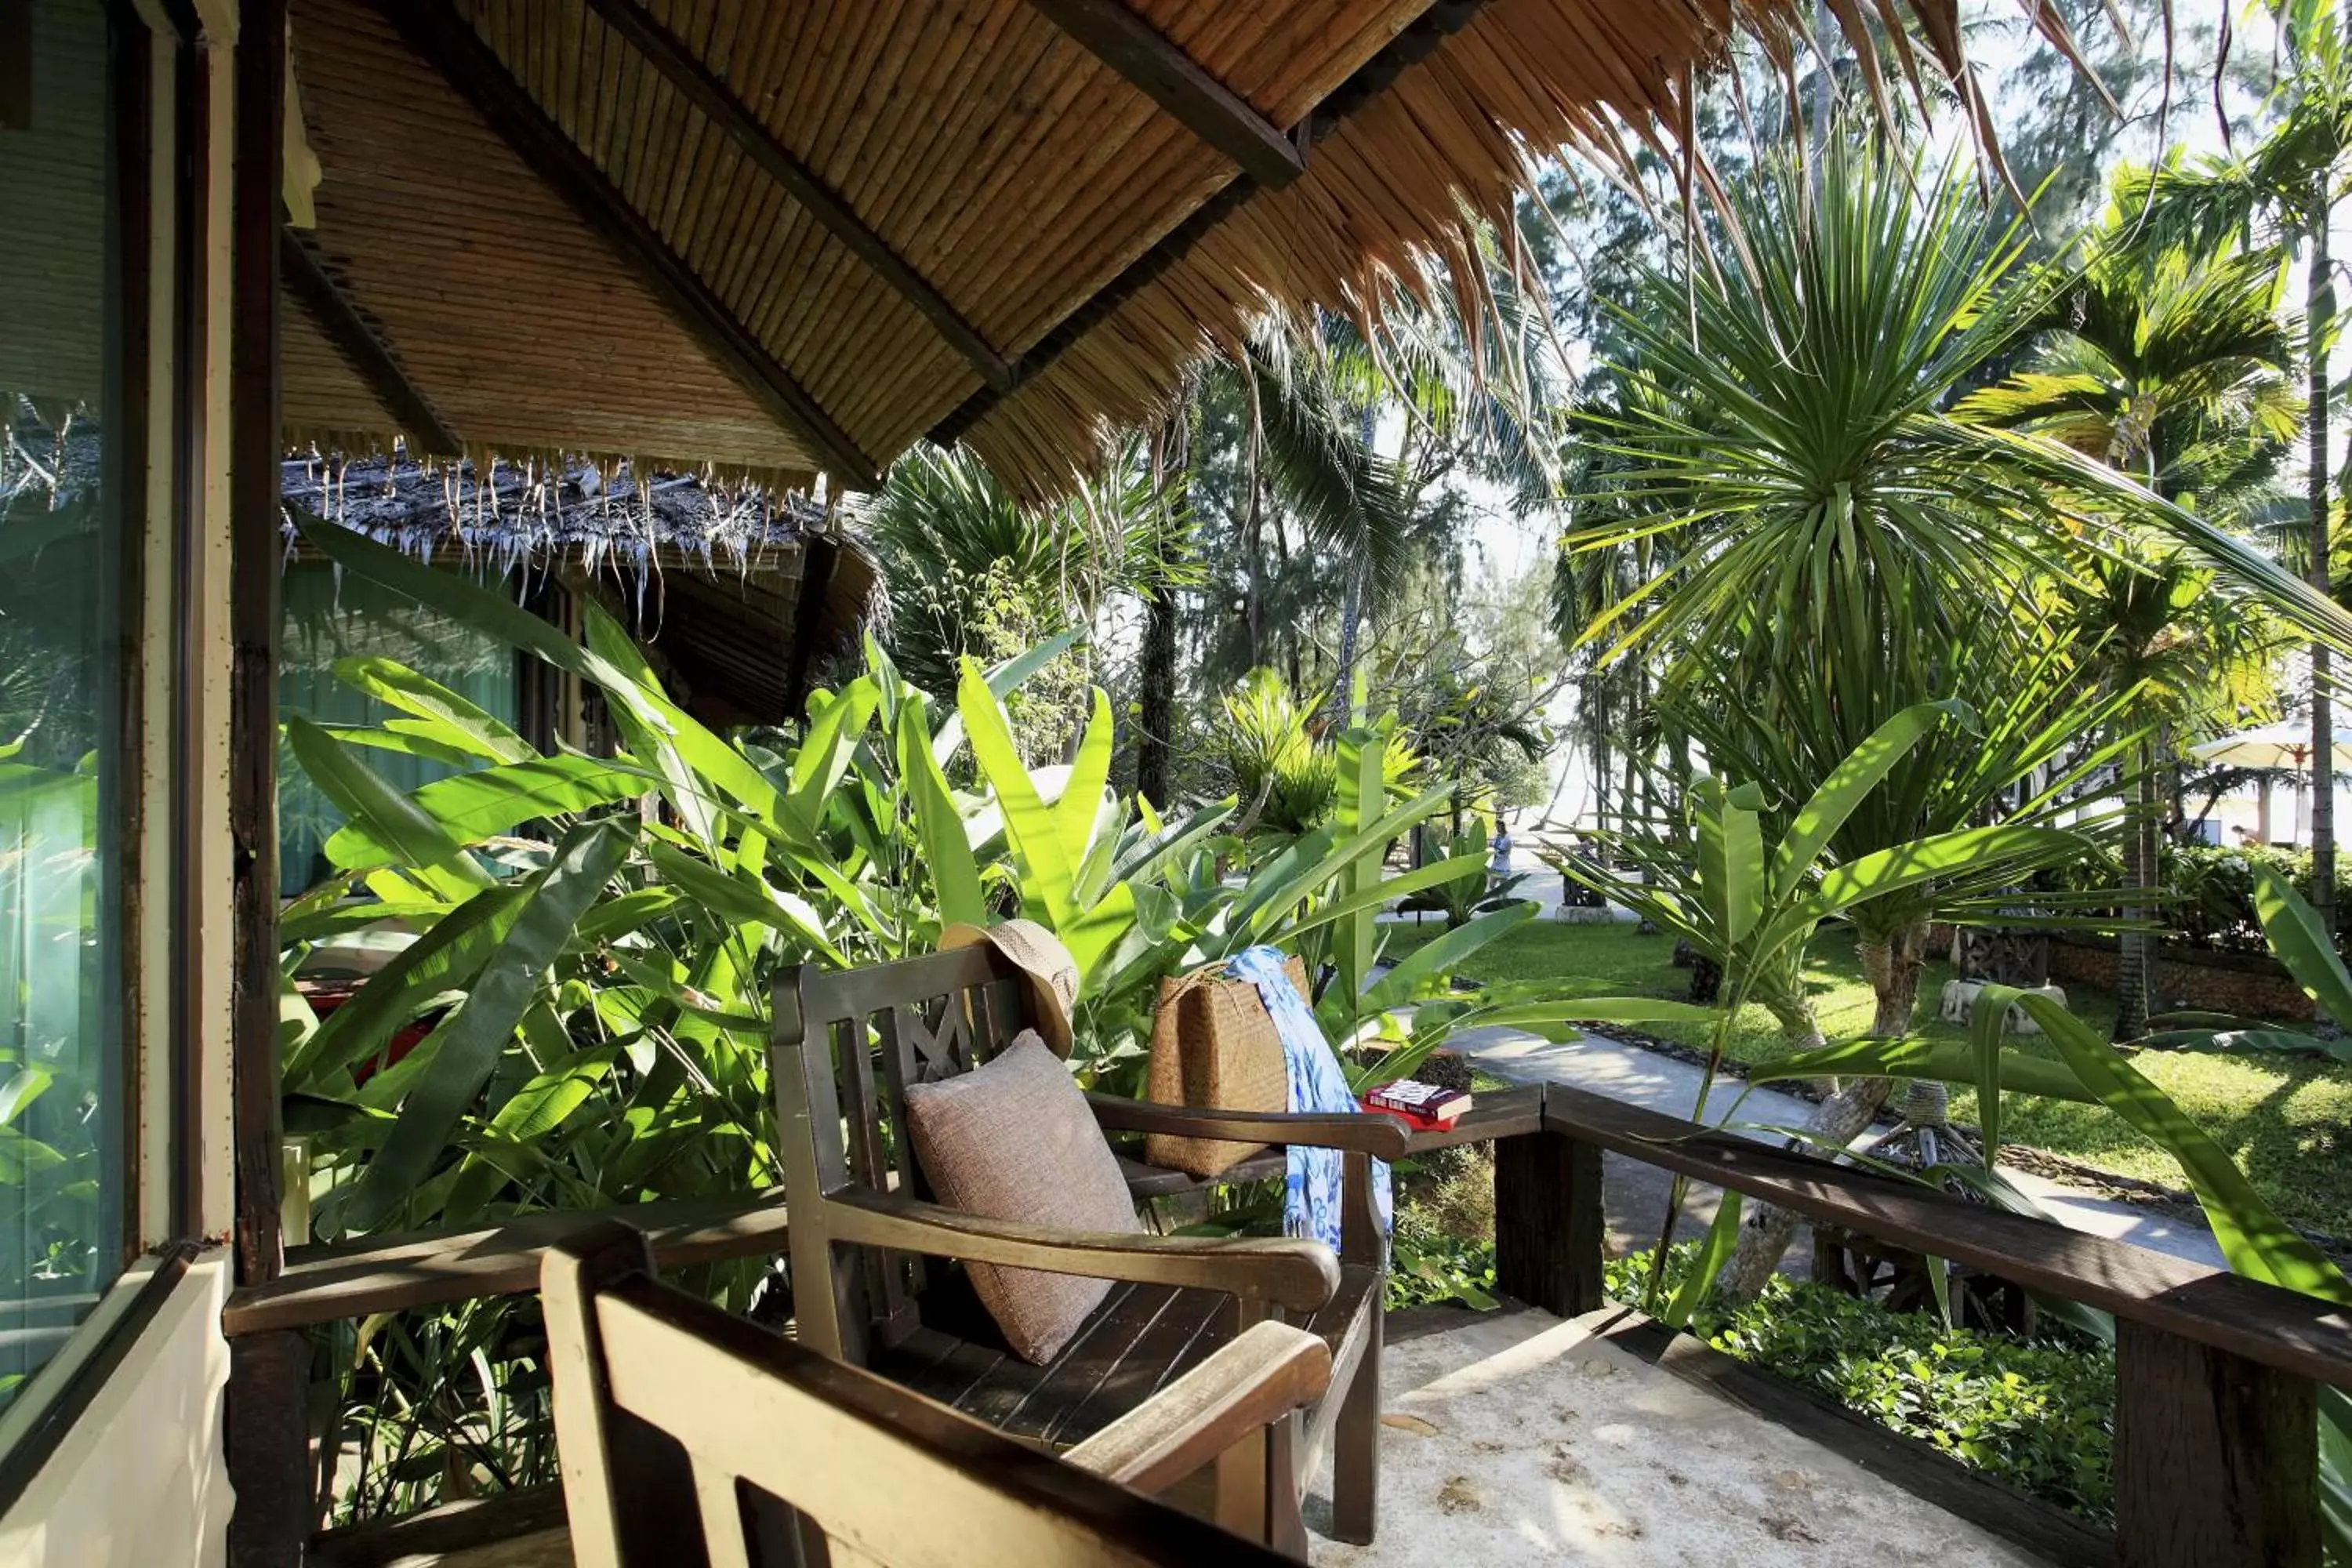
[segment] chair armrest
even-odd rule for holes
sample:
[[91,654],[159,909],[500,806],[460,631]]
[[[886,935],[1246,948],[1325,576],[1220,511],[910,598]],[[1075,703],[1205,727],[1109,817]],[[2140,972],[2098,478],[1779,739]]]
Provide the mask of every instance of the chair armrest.
[[1291,1238],[1193,1237],[1075,1230],[980,1216],[895,1194],[850,1188],[826,1196],[824,1228],[829,1240],[1056,1273],[1126,1281],[1214,1289],[1300,1312],[1312,1312],[1328,1302],[1339,1285],[1339,1259],[1319,1242]]
[[1066,1462],[1140,1491],[1158,1492],[1201,1469],[1234,1444],[1323,1394],[1333,1370],[1329,1348],[1318,1336],[1298,1328],[1266,1321],[1255,1325],[1151,1398],[1064,1454]]
[[1392,1161],[1407,1155],[1412,1133],[1402,1121],[1385,1115],[1354,1112],[1264,1112],[1200,1110],[1091,1092],[1087,1096],[1099,1126],[1108,1131],[1138,1131],[1255,1143],[1280,1143],[1338,1149]]

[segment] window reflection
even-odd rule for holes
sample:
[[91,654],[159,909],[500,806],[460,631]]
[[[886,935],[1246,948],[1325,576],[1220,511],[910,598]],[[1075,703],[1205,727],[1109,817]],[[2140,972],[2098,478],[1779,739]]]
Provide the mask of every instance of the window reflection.
[[114,251],[108,16],[100,0],[32,0],[27,25],[19,10],[0,139],[0,185],[9,216],[0,226],[0,1405],[54,1352],[123,1266],[124,1168],[120,792],[124,758],[121,640],[123,504],[108,430],[117,424]]

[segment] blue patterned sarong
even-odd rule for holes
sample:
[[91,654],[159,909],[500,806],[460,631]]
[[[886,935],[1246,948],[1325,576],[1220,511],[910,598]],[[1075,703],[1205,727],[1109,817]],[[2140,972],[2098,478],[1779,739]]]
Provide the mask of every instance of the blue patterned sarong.
[[[1288,1083],[1289,1112],[1358,1112],[1360,1109],[1340,1064],[1307,1005],[1284,973],[1284,953],[1270,945],[1247,948],[1227,962],[1226,974],[1255,985],[1282,1041]],[[1320,1240],[1336,1250],[1341,1246],[1344,1154],[1339,1150],[1288,1145],[1285,1216],[1285,1234]],[[1371,1165],[1374,1202],[1384,1234],[1391,1224],[1391,1173],[1386,1162],[1374,1161]]]

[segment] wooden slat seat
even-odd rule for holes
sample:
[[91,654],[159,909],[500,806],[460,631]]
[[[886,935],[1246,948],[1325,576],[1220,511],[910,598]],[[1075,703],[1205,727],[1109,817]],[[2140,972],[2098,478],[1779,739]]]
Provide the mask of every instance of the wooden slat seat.
[[[1052,1362],[1042,1367],[1025,1363],[1007,1350],[958,1275],[923,1300],[921,1323],[902,1343],[872,1352],[867,1365],[891,1381],[989,1424],[1012,1436],[1058,1450],[1076,1445],[1137,1406],[1234,1338],[1240,1328],[1236,1300],[1223,1292],[1162,1285],[1122,1283]],[[1370,1268],[1346,1267],[1332,1300],[1298,1324],[1326,1342],[1338,1366],[1361,1352],[1351,1343],[1366,1298],[1381,1286],[1381,1275]]]

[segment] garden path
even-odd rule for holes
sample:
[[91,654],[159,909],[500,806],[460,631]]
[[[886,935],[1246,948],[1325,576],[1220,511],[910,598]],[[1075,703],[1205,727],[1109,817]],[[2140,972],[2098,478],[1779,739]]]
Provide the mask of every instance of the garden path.
[[[1679,1117],[1693,1117],[1704,1072],[1694,1063],[1633,1044],[1582,1033],[1558,1043],[1512,1028],[1465,1029],[1456,1044],[1483,1068],[1513,1081],[1565,1083]],[[2220,1268],[2226,1265],[2208,1227],[2159,1208],[2113,1198],[2003,1164],[2002,1174],[2063,1224],[2082,1231],[2122,1240]],[[1606,1172],[1611,1227],[1633,1246],[1646,1245],[1656,1234],[1669,1181],[1662,1172],[1612,1156]],[[1709,1122],[1734,1117],[1730,1129],[1761,1140],[1772,1137],[1769,1128],[1801,1126],[1812,1107],[1799,1096],[1767,1088],[1748,1089],[1736,1080],[1722,1078],[1708,1100]],[[1562,879],[1539,858],[1534,831],[1515,829],[1511,870],[1533,874],[1517,893],[1542,905],[1540,919],[1561,919]],[[1711,1193],[1685,1208],[1702,1227],[1712,1215]],[[1632,912],[1612,906],[1605,918],[1632,920]],[[1791,1249],[1791,1263],[1801,1264],[1807,1248]]]
[[[1486,1070],[1514,1081],[1563,1083],[1680,1117],[1694,1116],[1704,1071],[1696,1064],[1633,1044],[1583,1033],[1559,1043],[1511,1028],[1472,1028],[1455,1036],[1455,1046]],[[2217,1268],[2226,1266],[2209,1229],[2158,1208],[2105,1197],[2003,1163],[2000,1173],[2062,1223],[2079,1230],[2121,1240]],[[1749,1088],[1733,1079],[1719,1078],[1708,1100],[1706,1121],[1749,1137],[1770,1140],[1773,1128],[1801,1126],[1812,1107],[1802,1098],[1766,1087]],[[1613,1190],[1621,1181],[1620,1163],[1612,1161],[1607,1178]],[[1628,1181],[1646,1166],[1622,1172]],[[1662,1176],[1655,1184],[1662,1200],[1665,1184]],[[1654,1217],[1662,1206],[1653,1204],[1646,1211]]]

